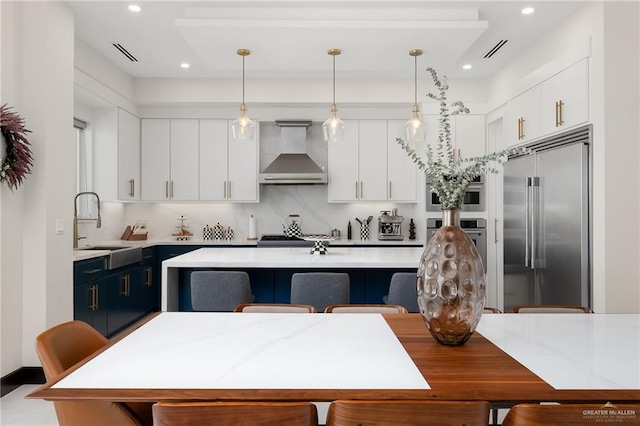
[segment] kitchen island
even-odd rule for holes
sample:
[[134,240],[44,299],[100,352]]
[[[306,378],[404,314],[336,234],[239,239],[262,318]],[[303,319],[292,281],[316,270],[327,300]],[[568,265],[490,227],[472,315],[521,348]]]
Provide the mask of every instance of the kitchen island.
[[419,247],[330,247],[327,255],[312,255],[309,248],[245,248],[240,250],[225,248],[203,248],[163,261],[162,268],[161,311],[174,311],[189,310],[190,301],[187,293],[190,272],[194,270],[243,270],[249,273],[253,292],[257,302],[274,303],[287,303],[290,289],[290,276],[296,272],[328,271],[349,273],[351,280],[351,303],[382,303],[381,297],[387,292],[390,276],[395,272],[415,272],[423,249]]

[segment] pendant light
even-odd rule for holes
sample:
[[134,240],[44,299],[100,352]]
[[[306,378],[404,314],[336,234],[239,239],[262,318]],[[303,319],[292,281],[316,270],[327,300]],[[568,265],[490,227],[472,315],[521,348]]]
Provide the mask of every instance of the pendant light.
[[405,142],[420,142],[426,140],[426,127],[420,115],[420,109],[417,102],[417,57],[422,55],[423,51],[419,49],[414,49],[409,52],[409,55],[414,57],[414,104],[412,110],[412,116],[404,125]]
[[237,54],[242,57],[242,102],[240,108],[241,113],[233,122],[231,128],[233,141],[248,141],[253,140],[255,134],[256,126],[254,122],[246,115],[247,108],[245,102],[245,66],[244,64],[246,56],[250,55],[250,50],[244,49],[237,50]]
[[332,49],[329,49],[327,53],[333,57],[333,100],[331,108],[331,116],[323,123],[322,127],[324,140],[328,142],[334,142],[342,140],[342,134],[344,127],[344,122],[338,117],[337,112],[338,110],[335,101],[335,57],[341,54],[341,50],[336,48]]

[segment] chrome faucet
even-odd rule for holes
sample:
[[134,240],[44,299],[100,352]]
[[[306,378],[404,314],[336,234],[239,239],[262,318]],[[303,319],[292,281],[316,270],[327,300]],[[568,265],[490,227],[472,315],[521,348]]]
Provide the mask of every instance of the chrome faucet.
[[[75,196],[74,201],[73,231],[73,248],[78,248],[78,241],[87,237],[78,237],[78,224],[79,220],[96,220],[96,228],[101,228],[100,198],[97,193],[93,192],[80,192]],[[93,219],[78,219],[77,212],[77,198],[82,195],[95,195],[97,202],[97,218]]]

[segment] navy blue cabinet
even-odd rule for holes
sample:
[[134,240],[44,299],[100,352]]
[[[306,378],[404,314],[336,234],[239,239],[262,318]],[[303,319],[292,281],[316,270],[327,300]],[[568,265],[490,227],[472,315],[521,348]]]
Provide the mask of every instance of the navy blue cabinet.
[[107,306],[106,277],[108,273],[106,257],[97,258],[74,263],[74,319],[83,321],[88,323],[105,336],[108,334],[107,317]]

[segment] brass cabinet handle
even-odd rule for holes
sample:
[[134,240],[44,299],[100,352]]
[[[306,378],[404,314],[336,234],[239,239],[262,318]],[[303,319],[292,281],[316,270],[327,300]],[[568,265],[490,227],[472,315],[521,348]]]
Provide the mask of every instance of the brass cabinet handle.
[[103,271],[102,270],[102,268],[95,268],[97,269],[93,269],[84,271],[84,273],[89,275]]
[[524,125],[525,119],[522,117],[518,119],[518,139],[520,140],[525,138],[524,127]]
[[123,291],[121,295],[126,297],[130,296],[130,276],[131,275],[127,274],[123,276],[122,275]]
[[165,181],[165,198],[169,199],[169,181]]
[[391,200],[392,196],[392,184],[390,180],[389,183],[389,194],[388,196]]
[[563,108],[564,104],[562,100],[560,100],[556,102],[556,127],[559,127],[564,124],[563,115]]
[[172,179],[170,182],[170,197],[173,198],[174,196],[174,183]]
[[147,267],[146,270],[146,280],[145,284],[150,287],[152,286],[152,267]]
[[91,311],[95,311],[96,309],[96,297],[95,292],[96,288],[95,285],[92,285],[89,289],[89,290],[91,294],[91,302],[89,307]]
[[357,199],[359,198],[358,193],[358,181],[355,181],[355,198]]
[[134,179],[131,179],[127,182],[129,182],[130,189],[129,194],[130,197],[134,197]]

